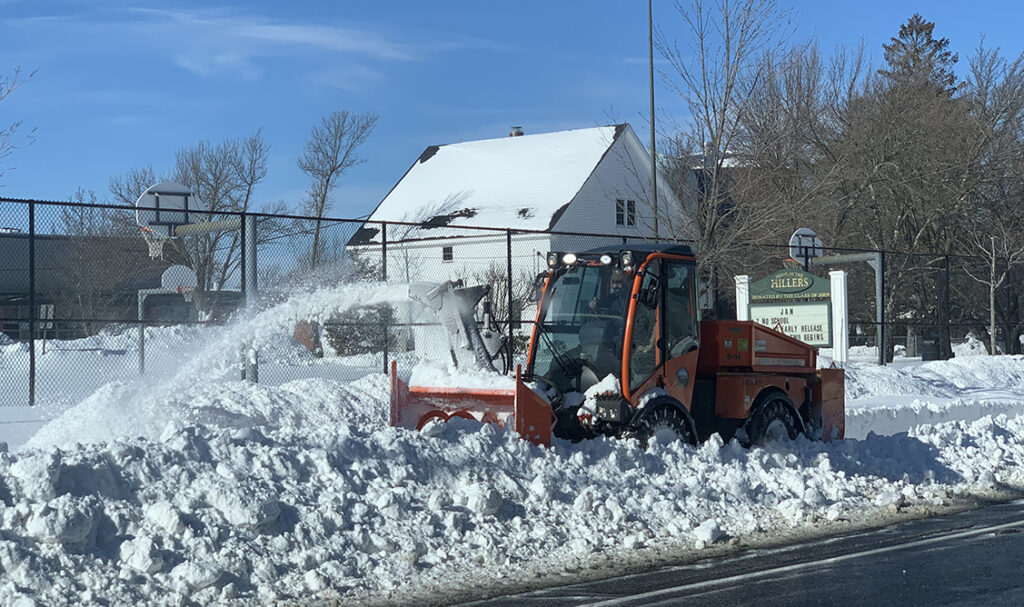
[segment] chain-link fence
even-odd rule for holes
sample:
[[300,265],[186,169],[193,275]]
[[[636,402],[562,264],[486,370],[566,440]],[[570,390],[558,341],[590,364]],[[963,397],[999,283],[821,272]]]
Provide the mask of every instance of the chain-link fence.
[[[0,406],[78,403],[106,383],[134,377],[157,377],[181,366],[186,354],[225,336],[225,327],[249,321],[253,326],[236,332],[252,344],[261,339],[257,355],[238,344],[238,363],[226,372],[229,379],[245,376],[273,385],[311,376],[347,380],[386,370],[392,360],[404,367],[445,340],[434,318],[400,296],[383,297],[361,283],[461,282],[491,285],[482,320],[509,340],[499,359],[508,367],[523,362],[536,311],[534,279],[545,271],[548,251],[578,252],[600,246],[626,245],[644,240],[597,234],[563,233],[425,223],[386,222],[252,213],[191,211],[189,234],[160,243],[158,256],[139,230],[134,207],[0,198]],[[837,268],[848,274],[851,345],[926,358],[949,357],[952,347],[972,333],[987,344],[991,334],[990,302],[995,302],[995,341],[1002,352],[1019,352],[1024,315],[1020,309],[1022,272],[998,259],[830,248],[808,268],[819,276]],[[748,248],[704,271],[705,316],[732,317],[736,300],[732,277],[743,273],[759,279],[783,266],[789,248],[781,244]]]

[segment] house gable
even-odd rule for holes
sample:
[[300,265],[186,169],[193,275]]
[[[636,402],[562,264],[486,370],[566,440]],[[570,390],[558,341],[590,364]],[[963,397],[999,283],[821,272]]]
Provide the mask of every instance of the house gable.
[[[555,231],[580,232],[639,238],[649,238],[654,236],[654,211],[650,204],[650,156],[629,125],[622,125],[622,129],[574,198],[568,203],[550,227]],[[634,225],[616,225],[616,200],[635,202],[636,215]],[[665,209],[678,208],[678,203],[663,177],[659,177],[659,184],[665,184],[659,191],[660,204],[663,214]]]

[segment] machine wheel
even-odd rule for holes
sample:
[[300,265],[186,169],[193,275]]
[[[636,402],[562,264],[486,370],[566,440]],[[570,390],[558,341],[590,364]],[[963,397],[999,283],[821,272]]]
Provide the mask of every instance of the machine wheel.
[[638,439],[646,450],[651,439],[657,438],[658,442],[666,443],[676,439],[691,445],[697,445],[697,438],[692,424],[688,417],[674,404],[664,402],[648,404],[648,408],[635,417],[624,437]]
[[755,407],[752,413],[745,424],[745,428],[750,445],[764,446],[772,443],[795,440],[802,431],[802,426],[792,402],[785,394],[773,392],[759,405]]

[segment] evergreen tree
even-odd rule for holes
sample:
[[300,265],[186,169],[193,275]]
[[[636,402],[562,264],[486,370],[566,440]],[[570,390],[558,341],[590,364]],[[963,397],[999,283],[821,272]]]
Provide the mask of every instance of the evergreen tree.
[[952,94],[956,89],[956,78],[952,70],[959,57],[949,50],[950,41],[946,38],[934,39],[933,34],[935,24],[926,20],[919,14],[915,13],[905,24],[901,25],[898,37],[891,38],[889,44],[883,45],[885,58],[888,68],[879,70],[879,74],[886,78],[891,85],[929,85],[938,87],[948,94]]

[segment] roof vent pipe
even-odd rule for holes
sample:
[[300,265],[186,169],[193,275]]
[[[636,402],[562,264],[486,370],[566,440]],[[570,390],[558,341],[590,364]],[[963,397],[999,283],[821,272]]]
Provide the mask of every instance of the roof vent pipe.
[[509,136],[514,137],[523,136],[524,134],[523,130],[521,126],[512,126],[510,132]]

